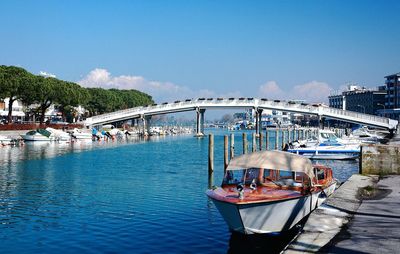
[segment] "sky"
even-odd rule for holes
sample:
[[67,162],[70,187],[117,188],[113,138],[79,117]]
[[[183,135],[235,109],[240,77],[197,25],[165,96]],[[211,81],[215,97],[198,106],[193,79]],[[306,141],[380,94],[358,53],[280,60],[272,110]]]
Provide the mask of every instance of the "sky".
[[151,0],[143,1],[57,1],[1,0],[0,8],[0,64],[20,66],[35,74],[43,72],[55,75],[61,79],[75,82],[87,87],[136,89],[149,93],[158,102],[201,97],[247,97],[281,99],[301,99],[310,102],[326,102],[329,94],[333,91],[341,89],[351,81],[370,88],[384,84],[384,76],[400,72],[400,1],[350,1],[311,0],[243,1],[234,0],[162,1]]

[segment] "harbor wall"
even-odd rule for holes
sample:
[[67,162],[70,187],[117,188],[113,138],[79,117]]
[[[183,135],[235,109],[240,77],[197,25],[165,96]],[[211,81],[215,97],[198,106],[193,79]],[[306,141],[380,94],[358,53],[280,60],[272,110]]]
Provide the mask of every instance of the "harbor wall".
[[360,173],[365,174],[385,175],[392,174],[400,174],[400,145],[362,145],[361,149],[360,168]]

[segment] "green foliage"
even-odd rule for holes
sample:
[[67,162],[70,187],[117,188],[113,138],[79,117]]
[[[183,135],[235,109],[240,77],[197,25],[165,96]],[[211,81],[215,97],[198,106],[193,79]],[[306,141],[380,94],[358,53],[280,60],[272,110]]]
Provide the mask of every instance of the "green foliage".
[[35,104],[38,106],[33,110],[40,114],[40,121],[44,122],[44,115],[47,109],[53,104],[59,108],[65,117],[72,119],[75,113],[73,108],[81,104],[90,112],[90,116],[143,105],[148,105],[153,103],[152,97],[146,94],[136,90],[126,90],[94,88],[84,88],[75,83],[61,80],[49,77],[36,76],[19,67],[0,65],[0,99],[9,98],[13,101],[18,99],[27,105]]
[[85,107],[89,111],[91,115],[101,114],[118,110],[130,108],[143,105],[148,105],[153,103],[151,96],[136,90],[126,90],[110,89],[108,90],[100,88],[87,88],[90,95],[87,103]]
[[13,66],[8,66],[0,65],[0,99],[9,98],[9,102],[8,106],[9,110],[8,115],[8,122],[11,123],[12,121],[11,112],[12,114],[13,103],[15,100],[22,99],[26,94],[25,88],[28,86],[32,79],[33,75],[22,68]]

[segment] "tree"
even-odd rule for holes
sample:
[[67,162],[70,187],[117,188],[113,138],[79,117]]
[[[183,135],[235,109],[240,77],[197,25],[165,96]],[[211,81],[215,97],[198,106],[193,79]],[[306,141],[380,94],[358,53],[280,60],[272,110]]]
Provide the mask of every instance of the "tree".
[[37,109],[40,115],[40,123],[43,124],[44,122],[46,110],[55,102],[58,100],[63,89],[62,84],[64,82],[55,78],[49,77],[36,76],[34,84],[35,89],[34,90],[33,99],[34,97],[34,103],[37,103],[39,105]]
[[110,89],[108,90],[100,88],[86,88],[90,95],[87,104],[85,105],[86,109],[90,111],[90,115],[94,115],[101,114],[118,110],[130,108],[142,105],[148,105],[154,103],[150,96],[144,93],[140,92],[136,90],[126,90]]
[[62,114],[63,120],[65,121],[67,115],[72,115],[74,109],[73,108],[86,103],[89,95],[86,89],[82,88],[77,84],[72,82],[60,81],[55,89],[58,91],[55,98],[55,103],[58,107]]
[[118,110],[144,105],[148,105],[153,103],[152,97],[146,94],[136,90],[124,90],[112,89],[108,90],[100,88],[83,88],[76,83],[64,81],[51,77],[47,78],[34,75],[19,67],[0,65],[0,99],[10,98],[9,105],[9,122],[12,122],[12,105],[14,101],[20,99],[24,104],[28,105],[37,104],[35,110],[40,116],[40,123],[44,122],[46,110],[54,103],[62,113],[64,120],[66,116],[73,116],[75,113],[74,107],[81,105],[88,109],[91,115],[101,114]]
[[12,118],[13,104],[16,100],[20,99],[27,92],[23,90],[32,82],[32,77],[33,75],[22,68],[13,66],[6,66],[2,65],[0,68],[0,99],[9,98],[8,107],[8,123],[12,123]]

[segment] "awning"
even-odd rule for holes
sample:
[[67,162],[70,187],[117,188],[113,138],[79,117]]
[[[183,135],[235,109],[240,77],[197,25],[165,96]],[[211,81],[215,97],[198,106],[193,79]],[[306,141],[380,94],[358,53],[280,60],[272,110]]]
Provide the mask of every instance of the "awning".
[[289,171],[296,172],[302,172],[306,174],[311,178],[314,178],[313,166],[311,162],[308,158],[298,155],[286,152],[278,151],[261,151],[248,154],[241,155],[233,158],[228,165],[227,170],[235,170],[251,168],[256,168],[273,169]]

